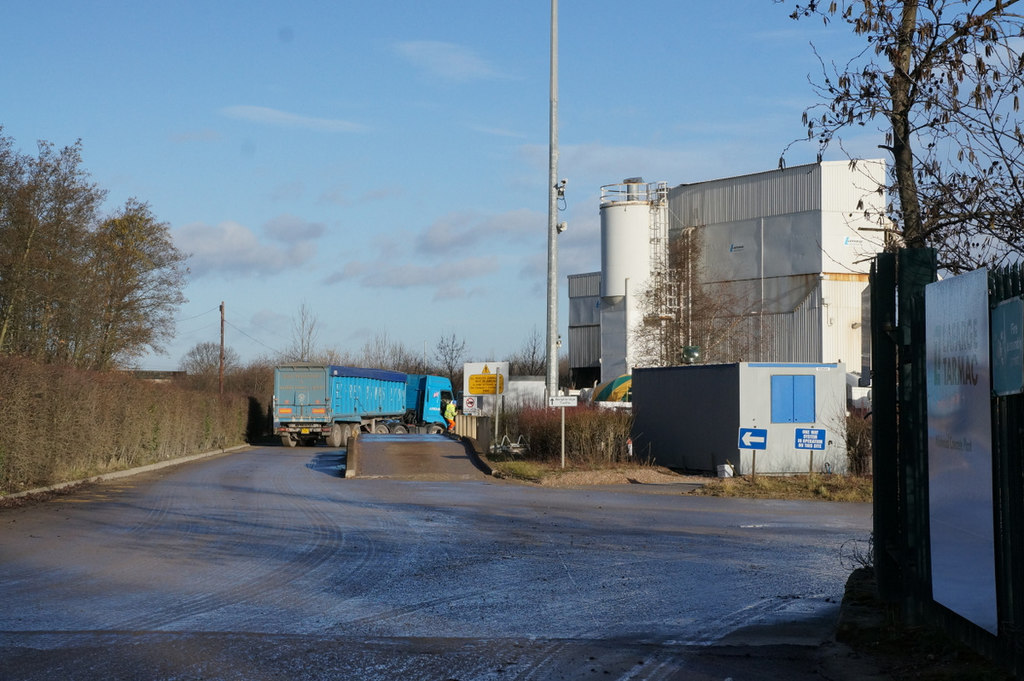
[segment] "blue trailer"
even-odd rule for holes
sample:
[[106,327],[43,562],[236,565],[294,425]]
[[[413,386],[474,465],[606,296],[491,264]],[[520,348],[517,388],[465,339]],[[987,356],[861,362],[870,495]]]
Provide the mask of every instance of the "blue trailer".
[[325,440],[329,446],[338,447],[360,432],[442,432],[445,426],[442,414],[443,404],[453,399],[452,386],[448,378],[425,375],[408,375],[402,372],[332,365],[290,364],[276,366],[273,409],[275,432],[285,446],[312,445]]

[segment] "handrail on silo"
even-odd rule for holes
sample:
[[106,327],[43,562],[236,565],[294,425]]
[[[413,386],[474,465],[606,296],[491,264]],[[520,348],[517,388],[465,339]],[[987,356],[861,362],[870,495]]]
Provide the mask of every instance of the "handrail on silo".
[[622,182],[601,186],[600,206],[626,202],[656,202],[664,200],[667,196],[667,182],[662,181],[650,183],[644,182],[642,178],[630,178]]

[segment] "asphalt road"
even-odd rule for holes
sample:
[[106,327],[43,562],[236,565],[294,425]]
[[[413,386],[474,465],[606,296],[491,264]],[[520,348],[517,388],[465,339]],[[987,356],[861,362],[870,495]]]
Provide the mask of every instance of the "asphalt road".
[[738,500],[685,496],[677,486],[633,485],[612,488],[552,489],[501,482],[478,473],[460,451],[441,447],[425,456],[453,469],[441,477],[419,471],[411,481],[387,475],[346,480],[337,476],[342,452],[325,448],[257,448],[91,486],[48,502],[0,511],[0,680],[97,679],[458,679],[842,679],[828,645],[848,568],[839,558],[844,542],[865,540],[871,530],[869,505]]

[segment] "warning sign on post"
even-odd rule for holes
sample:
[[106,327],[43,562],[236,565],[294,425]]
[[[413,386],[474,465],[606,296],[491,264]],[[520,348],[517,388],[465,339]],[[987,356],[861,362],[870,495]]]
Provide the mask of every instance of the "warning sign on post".
[[482,374],[469,375],[469,394],[479,395],[492,394],[502,394],[504,391],[504,377],[499,374]]
[[506,384],[506,378],[508,374],[508,362],[488,362],[484,363],[465,363],[464,368],[464,395],[500,395],[505,392]]

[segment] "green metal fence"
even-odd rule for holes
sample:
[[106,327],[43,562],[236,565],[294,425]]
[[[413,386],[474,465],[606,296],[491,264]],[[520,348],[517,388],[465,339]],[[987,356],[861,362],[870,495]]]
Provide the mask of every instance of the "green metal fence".
[[[925,286],[937,280],[936,256],[932,249],[908,249],[878,255],[872,266],[871,279],[874,508],[874,561],[879,595],[896,609],[906,624],[937,624],[954,637],[1005,666],[1012,673],[1024,672],[1024,395],[991,396],[995,576],[998,632],[995,636],[933,600],[930,556],[927,397],[926,391]],[[1024,294],[1024,272],[1017,266],[989,272],[989,307]]]

